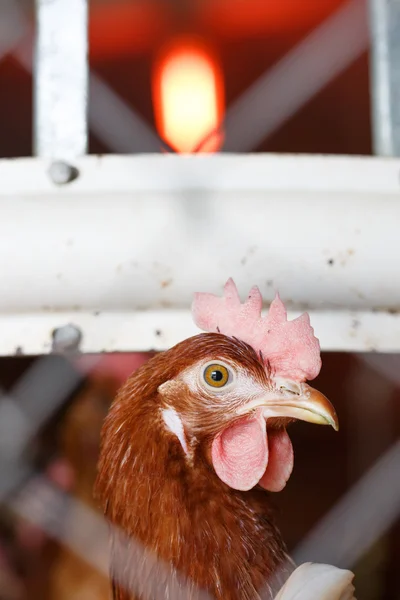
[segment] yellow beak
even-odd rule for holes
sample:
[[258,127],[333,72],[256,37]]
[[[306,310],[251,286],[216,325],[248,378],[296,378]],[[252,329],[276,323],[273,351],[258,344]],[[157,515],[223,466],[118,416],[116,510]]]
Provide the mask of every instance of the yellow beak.
[[337,432],[339,428],[338,418],[335,409],[328,399],[320,392],[306,384],[294,382],[286,380],[279,380],[276,391],[270,391],[263,397],[251,402],[239,411],[245,413],[255,408],[263,408],[263,414],[266,419],[277,417],[282,417],[293,418],[316,424],[327,425],[331,425]]

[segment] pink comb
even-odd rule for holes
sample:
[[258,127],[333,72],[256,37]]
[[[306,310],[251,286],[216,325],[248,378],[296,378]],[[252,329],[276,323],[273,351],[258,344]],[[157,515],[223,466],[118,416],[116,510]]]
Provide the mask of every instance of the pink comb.
[[273,371],[276,375],[289,378],[298,382],[315,379],[321,368],[320,348],[319,343],[310,324],[309,315],[305,313],[291,322],[287,320],[287,312],[283,303],[277,294],[270,306],[269,312],[265,317],[261,317],[262,297],[258,287],[252,287],[246,302],[242,304],[234,281],[230,278],[225,285],[223,296],[219,297],[208,293],[196,293],[192,306],[192,312],[196,325],[203,330],[209,332],[217,332],[229,336],[233,336],[251,345],[256,352],[261,352],[265,362],[270,364]]

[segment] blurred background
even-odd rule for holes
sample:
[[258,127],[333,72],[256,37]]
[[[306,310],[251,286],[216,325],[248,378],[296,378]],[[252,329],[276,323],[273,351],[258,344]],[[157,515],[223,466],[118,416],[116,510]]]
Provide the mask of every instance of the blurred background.
[[[90,153],[180,152],[208,151],[349,154],[372,154],[370,63],[367,22],[367,3],[330,0],[94,0],[90,2],[89,41],[91,77],[89,103]],[[396,355],[323,353],[323,371],[316,383],[336,406],[342,427],[339,434],[297,424],[291,434],[296,453],[296,467],[288,486],[276,499],[279,523],[291,552],[304,559],[317,526],[326,547],[342,545],[333,555],[355,570],[358,600],[400,600],[400,505],[391,488],[400,478],[398,462],[386,462],[385,477],[371,479],[369,488],[358,490],[357,504],[346,495],[381,462],[400,435],[400,357]],[[45,473],[53,486],[97,513],[91,492],[96,472],[100,427],[115,392],[128,375],[150,357],[146,354],[119,354],[96,357],[61,356],[0,358],[1,409],[8,411],[10,406],[25,407],[43,390],[32,375],[40,368],[68,382],[62,389],[45,380],[49,402],[23,451],[35,473]],[[9,484],[8,472],[4,466],[0,516],[0,600],[95,600],[108,597],[108,580],[82,548],[68,542],[68,532],[75,527],[70,503],[57,504],[54,515],[41,494],[32,509],[32,494],[27,494],[30,472]],[[0,1],[0,157],[7,158],[33,155],[33,95],[32,74],[35,26],[34,5],[28,0]],[[362,522],[364,501],[376,507],[375,519]],[[15,436],[12,430],[0,426],[0,447]],[[308,49],[301,44],[311,39]]]
[[[90,133],[89,152],[94,153],[144,152],[148,149],[145,139],[140,139],[140,128],[130,140],[120,130],[120,118],[123,113],[128,131],[133,119],[139,119],[155,129],[177,151],[192,151],[222,119],[238,109],[237,102],[262,77],[274,73],[273,90],[269,90],[270,79],[265,80],[266,87],[259,111],[259,121],[266,128],[266,115],[276,120],[248,150],[259,152],[289,152],[371,154],[371,144],[367,2],[350,2],[342,0],[281,0],[277,2],[264,2],[258,0],[90,0],[89,57],[92,74],[89,108]],[[24,8],[24,22],[8,9],[18,1],[2,0],[1,25],[5,39],[0,69],[2,92],[0,99],[1,122],[0,155],[4,157],[32,155],[32,79],[28,66],[32,64],[34,17],[33,2],[21,0],[20,6]],[[311,33],[326,25],[344,8],[346,22],[333,23],[313,44],[307,56],[300,51],[299,44]],[[293,96],[291,114],[284,118],[279,115],[279,106],[288,100],[288,96]],[[278,81],[274,69],[287,56],[291,57]],[[108,106],[108,129],[98,123],[103,106]],[[244,151],[235,136],[229,146],[229,151]],[[224,141],[213,139],[214,149],[220,149]],[[309,91],[306,99],[301,89],[305,82]],[[114,135],[107,134],[114,126]],[[190,95],[198,98],[197,104]]]

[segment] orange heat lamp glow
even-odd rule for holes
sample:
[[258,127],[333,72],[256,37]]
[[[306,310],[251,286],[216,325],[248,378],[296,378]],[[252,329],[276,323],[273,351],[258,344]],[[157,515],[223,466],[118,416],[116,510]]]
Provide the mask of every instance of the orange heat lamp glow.
[[221,123],[224,107],[224,92],[223,77],[217,59],[207,47],[196,40],[181,38],[170,44],[161,54],[155,65],[153,76],[153,98],[157,130],[162,138],[178,152],[189,153],[194,151],[215,152],[221,147],[223,140],[220,132],[210,135]]

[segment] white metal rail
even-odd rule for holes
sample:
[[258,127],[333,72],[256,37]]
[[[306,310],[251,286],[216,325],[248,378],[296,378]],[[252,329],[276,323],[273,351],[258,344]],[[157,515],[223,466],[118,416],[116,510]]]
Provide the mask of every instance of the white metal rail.
[[88,0],[36,0],[37,12],[36,59],[35,82],[35,146],[37,155],[55,159],[73,159],[87,152],[88,129],[87,124],[88,64],[87,48],[88,42]]
[[25,159],[1,163],[0,220],[0,269],[2,276],[0,303],[0,353],[42,353],[51,349],[53,329],[71,322],[80,328],[82,351],[127,351],[165,348],[196,331],[188,310],[194,290],[220,291],[228,276],[234,276],[243,295],[256,282],[269,302],[277,288],[294,315],[305,309],[312,313],[312,322],[325,350],[398,351],[400,346],[400,280],[399,274],[400,240],[397,227],[400,220],[400,159],[265,155],[175,156],[135,156],[85,157],[75,162],[80,177],[66,186],[56,186],[47,175],[51,161]]
[[[218,292],[228,276],[235,277],[243,294],[256,282],[268,301],[277,288],[294,315],[305,309],[312,313],[313,324],[325,350],[400,351],[400,238],[397,232],[400,213],[400,161],[374,158],[257,155],[183,156],[149,155],[86,157],[88,130],[87,0],[36,0],[37,28],[35,75],[35,147],[39,158],[0,162],[0,271],[2,275],[0,289],[0,355],[49,352],[54,344],[53,331],[70,323],[76,327],[72,342],[84,351],[128,351],[164,348],[195,331],[189,315],[191,294],[198,289]],[[379,48],[395,49],[396,39],[382,23],[397,2],[385,0],[386,13],[377,11],[372,0],[375,88],[381,85],[382,73],[396,73],[395,52],[382,53]],[[328,45],[332,56],[326,61],[340,70],[365,47],[361,0],[350,0],[322,31],[336,38],[338,26],[355,34],[348,21],[357,20],[358,41],[349,57],[335,55],[337,44]],[[375,130],[379,152],[397,155],[395,143],[385,146],[379,141],[389,129],[392,141],[398,138],[397,113],[384,110],[385,93],[375,93]],[[386,76],[386,88],[398,92],[398,79]],[[327,38],[316,33],[310,40]]]

